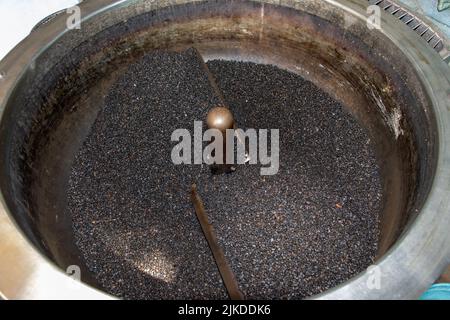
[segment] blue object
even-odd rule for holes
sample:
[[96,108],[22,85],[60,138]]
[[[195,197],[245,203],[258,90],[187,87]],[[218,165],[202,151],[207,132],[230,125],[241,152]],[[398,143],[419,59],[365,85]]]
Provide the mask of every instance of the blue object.
[[438,283],[440,284],[435,284],[430,287],[420,298],[420,300],[450,300],[450,283]]

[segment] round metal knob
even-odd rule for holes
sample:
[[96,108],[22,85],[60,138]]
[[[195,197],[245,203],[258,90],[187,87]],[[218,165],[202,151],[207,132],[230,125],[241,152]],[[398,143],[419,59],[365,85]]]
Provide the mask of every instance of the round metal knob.
[[206,119],[207,124],[208,128],[213,129],[217,129],[223,132],[227,129],[232,129],[234,125],[234,118],[231,112],[228,108],[222,106],[218,106],[211,109],[208,113]]

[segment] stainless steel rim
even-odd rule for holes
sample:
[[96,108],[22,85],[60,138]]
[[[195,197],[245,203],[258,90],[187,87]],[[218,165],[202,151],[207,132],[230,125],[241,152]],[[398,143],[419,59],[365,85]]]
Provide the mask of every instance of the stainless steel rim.
[[[421,41],[419,36],[388,14],[382,13],[381,32],[401,49],[421,79],[432,102],[436,116],[439,141],[436,174],[428,197],[419,215],[406,229],[398,241],[377,263],[381,277],[381,289],[369,289],[367,284],[371,276],[370,272],[363,273],[337,287],[311,298],[328,299],[395,299],[416,298],[435,280],[450,261],[450,201],[448,195],[450,187],[450,71],[439,55]],[[10,215],[1,193],[0,214],[0,232],[2,239],[0,246],[0,297],[11,299],[106,299],[110,296],[84,284],[75,282],[35,249],[24,236]],[[36,57],[66,32],[64,17],[58,17],[34,31],[0,62],[0,117],[2,117],[8,98],[17,81]],[[80,3],[83,14],[83,20],[91,19],[101,12],[130,4],[132,0],[99,0]],[[323,0],[328,4],[350,13],[357,19],[365,21],[366,17],[367,0]],[[187,1],[161,1],[160,6],[166,6]],[[298,1],[287,1],[282,5],[294,7]],[[280,3],[277,1],[261,1],[272,3]],[[435,262],[430,266],[430,257]]]

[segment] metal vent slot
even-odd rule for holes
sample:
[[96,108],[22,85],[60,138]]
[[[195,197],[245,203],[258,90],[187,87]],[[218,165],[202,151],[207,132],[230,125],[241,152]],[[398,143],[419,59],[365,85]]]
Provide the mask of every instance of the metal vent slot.
[[368,0],[370,5],[376,5],[397,18],[404,23],[418,34],[433,48],[439,53],[444,47],[443,41],[441,37],[428,25],[416,16],[402,7],[391,1],[387,0]]

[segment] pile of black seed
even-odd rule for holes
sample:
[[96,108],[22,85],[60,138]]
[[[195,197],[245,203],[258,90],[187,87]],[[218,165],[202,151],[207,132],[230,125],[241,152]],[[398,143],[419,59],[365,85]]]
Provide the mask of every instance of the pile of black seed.
[[376,253],[378,237],[378,215],[381,205],[381,183],[374,153],[367,134],[343,107],[311,83],[296,75],[272,66],[241,62],[211,61],[208,65],[239,126],[243,128],[280,129],[280,168],[278,174],[271,176],[260,176],[260,165],[240,165],[233,174],[212,175],[206,165],[174,165],[171,161],[171,149],[177,143],[170,140],[173,129],[185,128],[193,132],[193,120],[204,120],[208,109],[219,102],[200,59],[193,49],[183,53],[158,52],[147,55],[127,71],[112,88],[90,134],[75,159],[69,184],[68,209],[72,216],[76,241],[90,270],[106,291],[124,298],[164,299],[169,298],[227,298],[226,292],[196,217],[189,195],[191,183],[196,183],[221,245],[246,298],[300,298],[321,292],[346,280],[372,263]]

